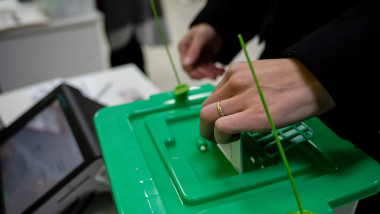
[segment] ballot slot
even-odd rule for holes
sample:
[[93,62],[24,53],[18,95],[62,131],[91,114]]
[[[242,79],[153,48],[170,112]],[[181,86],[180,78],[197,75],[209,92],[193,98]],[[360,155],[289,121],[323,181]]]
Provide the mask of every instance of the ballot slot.
[[[242,146],[242,151],[245,158],[241,158],[245,163],[241,164],[243,169],[242,171],[249,171],[253,169],[257,169],[267,167],[278,163],[280,155],[273,133],[271,132],[254,133],[246,132],[241,134]],[[303,122],[295,124],[277,130],[279,137],[285,152],[291,149],[298,144],[308,142],[313,136],[313,130],[309,127]]]
[[[272,132],[267,132],[256,133],[244,132],[241,134],[241,138],[237,141],[225,144],[218,144],[218,146],[225,156],[235,168],[239,175],[245,171],[249,171],[253,169],[258,169],[270,166],[278,163],[279,150]],[[306,142],[313,137],[313,130],[303,122],[292,125],[279,129],[278,130],[279,138],[282,143],[285,150],[288,150],[297,144]]]

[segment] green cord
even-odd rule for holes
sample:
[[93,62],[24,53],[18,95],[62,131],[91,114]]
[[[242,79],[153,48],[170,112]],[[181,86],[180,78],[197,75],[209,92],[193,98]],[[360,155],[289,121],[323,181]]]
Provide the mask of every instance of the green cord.
[[298,205],[300,214],[304,214],[300,200],[296,188],[289,166],[288,162],[285,155],[282,145],[278,136],[278,134],[271,117],[262,92],[260,87],[255,73],[249,57],[246,49],[244,41],[241,34],[237,34],[242,48],[244,52],[249,65],[251,71],[261,99],[261,101],[264,107],[268,120],[273,133],[283,162],[285,166],[294,194]]
[[162,41],[163,42],[171,64],[177,81],[178,85],[181,85],[181,81],[180,80],[176,69],[171,55],[168,47],[167,42],[164,35],[159,19],[157,14],[156,7],[154,1],[155,0],[150,0],[151,7],[153,12],[156,23],[158,27],[158,28]]

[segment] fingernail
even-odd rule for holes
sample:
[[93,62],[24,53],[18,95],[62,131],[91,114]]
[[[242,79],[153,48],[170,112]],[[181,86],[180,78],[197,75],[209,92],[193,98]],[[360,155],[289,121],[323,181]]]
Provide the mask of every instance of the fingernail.
[[183,64],[186,65],[190,65],[191,61],[191,58],[189,57],[187,57],[183,60]]

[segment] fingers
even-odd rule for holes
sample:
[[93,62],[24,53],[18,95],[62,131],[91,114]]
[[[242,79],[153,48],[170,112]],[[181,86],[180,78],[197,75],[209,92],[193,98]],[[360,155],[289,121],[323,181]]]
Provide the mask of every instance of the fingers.
[[[216,87],[210,97],[209,97],[202,103],[202,107],[200,115],[200,122],[199,126],[201,136],[211,141],[222,144],[230,142],[239,138],[239,133],[252,130],[261,131],[265,130],[269,128],[269,124],[267,121],[265,111],[261,103],[259,94],[257,92],[253,79],[250,75],[251,74],[242,76],[234,71],[235,67],[240,69],[243,67],[239,64],[228,71]],[[219,115],[217,104],[219,100],[224,116]]]
[[[229,142],[241,132],[246,131],[260,132],[270,130],[269,122],[250,70],[246,63],[234,63],[229,69],[212,93],[202,104],[200,119],[200,132],[201,136],[214,142],[221,143],[225,143]],[[322,113],[335,105],[323,87],[310,72],[304,67],[300,66],[296,63],[292,63],[292,59],[278,59],[274,60],[264,60],[255,62],[256,74],[260,82],[260,86],[264,95],[271,117],[277,128],[283,127],[312,117]],[[222,117],[218,112],[217,103],[219,100],[223,113]]]
[[191,67],[198,58],[200,54],[202,47],[201,41],[198,41],[195,37],[194,35],[188,35],[187,37],[183,37],[185,38],[180,42],[179,46],[179,50],[181,59],[181,64],[182,62],[183,67]]
[[219,76],[224,73],[224,68],[217,68],[214,63],[214,58],[221,46],[221,38],[211,26],[207,24],[199,24],[192,27],[188,33],[183,37],[178,46],[180,54],[181,62],[183,69],[188,73],[191,78],[196,79],[209,78],[215,80]]
[[235,97],[233,98],[225,99],[220,101],[220,106],[222,111],[225,116],[221,116],[218,111],[217,102],[212,103],[203,107],[200,113],[200,120],[199,127],[201,136],[211,141],[219,143],[226,143],[229,139],[232,134],[239,133],[240,131],[231,126],[231,121],[236,121],[235,116],[244,111],[245,105],[244,101],[242,101],[240,97]]
[[193,65],[198,59],[202,50],[206,44],[207,41],[206,41],[204,37],[200,36],[199,37],[199,33],[197,33],[196,29],[192,29],[180,42],[178,46],[181,58],[181,62],[184,68],[192,67]]
[[[228,143],[236,140],[233,136],[239,133],[247,131],[261,132],[269,129],[270,127],[269,123],[263,109],[263,111],[254,112],[247,109],[237,113],[225,116],[216,120],[215,123],[213,136],[216,142],[222,144]],[[260,110],[263,106],[257,106]],[[264,126],[263,124],[268,124]]]
[[184,60],[187,56],[187,53],[189,48],[191,45],[193,38],[193,34],[190,34],[190,33],[185,36],[184,37],[179,43],[178,47],[181,60],[181,63],[184,70],[186,71],[190,70],[191,66],[190,65],[189,59]]
[[[179,47],[179,49],[182,67],[188,74],[192,79],[201,79],[205,77],[208,77],[210,76],[204,74],[208,72],[203,72],[204,68],[198,66],[194,66],[194,62],[199,59],[198,58],[202,47],[199,47],[200,43],[195,40],[193,35],[188,35],[180,42]],[[209,78],[213,78],[213,76],[212,76]]]
[[[211,96],[206,99],[202,104],[202,108],[203,108],[213,103],[215,103],[218,101],[225,100],[230,97],[234,95],[233,94],[230,90],[229,91],[226,85],[221,85],[220,83],[216,86],[220,88],[215,88]],[[221,80],[221,81],[222,82],[224,79]]]
[[221,76],[224,72],[224,68],[219,68],[214,65],[214,63],[210,62],[199,65],[196,65],[190,73],[193,74],[193,73],[200,76],[202,78],[209,78],[214,80],[219,76]]
[[225,100],[221,102],[223,113],[225,116],[221,117],[217,110],[217,104],[212,104],[207,106],[201,110],[200,123],[199,127],[201,136],[213,142],[223,144],[231,142],[237,140],[239,133],[246,131],[252,131],[259,132],[269,130],[270,126],[268,121],[266,117],[265,111],[261,105],[256,106],[254,111],[251,109],[245,109],[240,105],[236,105],[236,102],[231,103],[232,98],[229,100]]
[[[230,76],[231,78],[231,71],[229,70],[223,77],[217,85],[213,91],[211,96],[206,99],[202,104],[202,107],[206,106],[212,103],[216,103],[218,101],[227,99],[233,96],[236,96],[238,92],[234,88],[234,84],[243,85],[239,80],[238,83],[233,83],[237,81],[231,81]],[[252,81],[251,80],[253,86],[254,84],[252,79]]]
[[196,61],[199,57],[202,50],[206,44],[206,40],[204,38],[197,36],[199,35],[194,35],[191,42],[186,51],[184,54],[184,57],[182,62],[184,66],[192,66]]

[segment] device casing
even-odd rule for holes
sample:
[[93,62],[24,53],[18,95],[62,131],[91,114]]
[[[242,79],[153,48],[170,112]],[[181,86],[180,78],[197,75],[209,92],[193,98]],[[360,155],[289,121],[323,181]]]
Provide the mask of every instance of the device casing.
[[[61,84],[9,126],[0,132],[1,143],[5,142],[6,140],[19,130],[36,115],[55,100],[59,100],[60,105],[69,124],[84,160],[82,164],[77,167],[54,186],[45,194],[22,213],[61,213],[68,209],[71,205],[94,192],[109,190],[108,178],[105,172],[104,164],[98,141],[94,130],[93,117],[96,111],[104,106],[83,96],[80,91],[66,84]],[[4,200],[2,200],[2,213],[6,214],[4,206]]]

